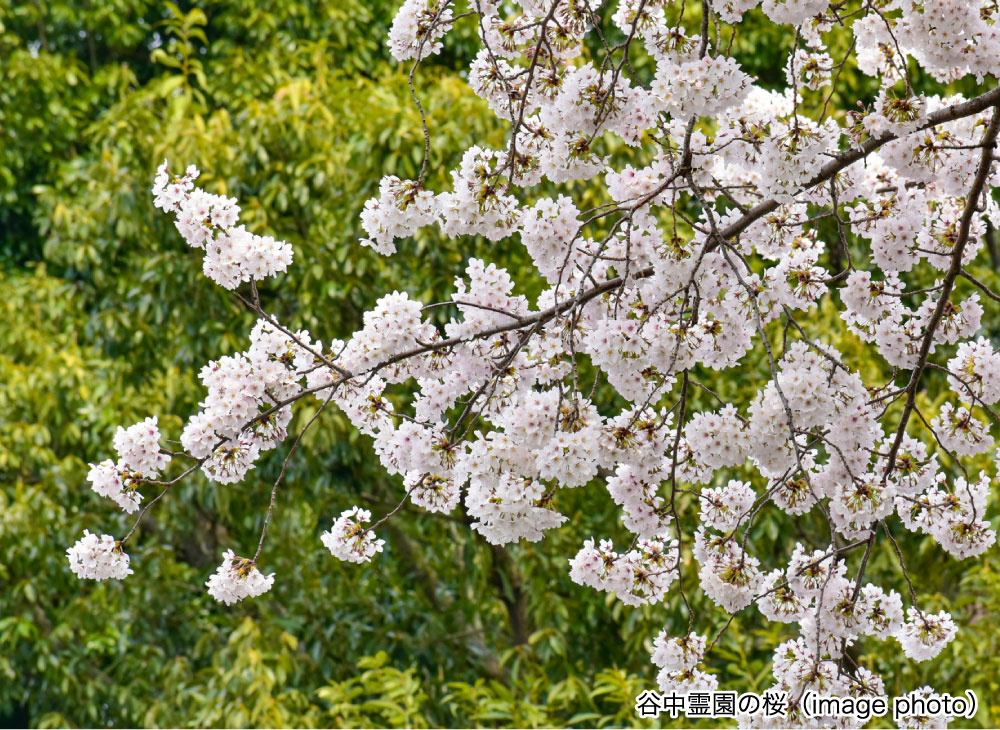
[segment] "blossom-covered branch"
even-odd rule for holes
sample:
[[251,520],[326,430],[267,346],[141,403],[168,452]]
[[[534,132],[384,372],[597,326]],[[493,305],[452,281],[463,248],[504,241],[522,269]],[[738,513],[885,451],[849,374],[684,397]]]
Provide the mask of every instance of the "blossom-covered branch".
[[[664,692],[715,688],[705,659],[738,614],[753,607],[769,620],[798,625],[798,636],[774,648],[774,685],[789,695],[794,723],[805,691],[857,696],[884,694],[883,681],[847,651],[863,637],[894,640],[917,662],[937,656],[959,630],[949,613],[923,607],[895,535],[900,528],[928,535],[956,559],[979,556],[996,542],[985,512],[991,478],[968,458],[989,452],[1000,391],[1000,353],[980,331],[985,304],[1000,298],[968,270],[980,250],[988,222],[999,225],[997,139],[1000,128],[1000,11],[995,4],[921,0],[831,3],[827,0],[762,0],[761,11],[793,39],[782,90],[768,90],[745,72],[731,40],[757,0],[712,1],[470,0],[464,13],[449,0],[406,0],[389,31],[389,50],[409,67],[410,90],[422,116],[424,156],[417,180],[386,176],[361,214],[365,245],[386,256],[421,229],[436,228],[446,240],[519,238],[534,264],[538,298],[496,263],[470,258],[449,302],[419,303],[403,291],[384,295],[345,342],[283,325],[263,308],[256,283],[283,274],[292,263],[292,246],[240,227],[237,201],[195,188],[196,168],[180,174],[163,163],[154,182],[154,199],[191,247],[204,251],[204,274],[236,295],[258,318],[245,352],[211,362],[200,371],[207,395],[179,437],[193,464],[173,478],[155,417],[117,433],[117,457],[91,467],[91,486],[138,518],[174,484],[197,470],[219,485],[246,480],[262,454],[285,441],[295,403],[309,397],[322,404],[291,445],[271,495],[254,558],[227,553],[208,590],[226,604],[265,592],[275,580],[258,569],[287,461],[329,402],[339,407],[404,487],[397,507],[377,520],[360,504],[344,510],[318,540],[340,559],[363,564],[386,547],[376,530],[407,502],[437,514],[462,508],[476,531],[494,545],[537,540],[568,520],[558,510],[561,491],[600,481],[617,506],[630,539],[619,549],[605,536],[580,535],[580,552],[568,559],[571,579],[635,605],[660,603],[676,589],[687,615],[687,635],[655,637],[652,657]],[[469,67],[469,85],[509,128],[503,146],[471,146],[452,171],[450,191],[425,188],[431,137],[414,79],[421,62],[442,50],[457,23],[467,23],[482,45]],[[121,540],[88,534],[68,552],[72,569],[86,579],[123,578],[132,571],[124,547],[136,527]],[[781,544],[777,555],[756,551],[759,519],[768,510],[795,521],[814,511],[827,527],[815,545]],[[888,375],[877,382],[806,319],[826,296],[839,303],[843,328]],[[701,378],[705,372],[766,372],[766,380],[748,402],[729,402]],[[872,104],[837,110],[847,66],[878,80]],[[865,580],[876,549],[890,550],[908,594]],[[975,96],[920,94],[910,73],[917,68],[941,85],[966,78]],[[936,414],[926,413],[916,396],[938,370],[950,389]],[[695,616],[690,595],[695,586],[720,608],[721,621]],[[397,411],[388,395],[412,391],[412,408]],[[442,328],[427,313],[447,305],[454,313]],[[163,487],[143,508],[143,486]],[[975,288],[962,299],[955,287],[961,279]],[[700,391],[718,408],[697,410]]]

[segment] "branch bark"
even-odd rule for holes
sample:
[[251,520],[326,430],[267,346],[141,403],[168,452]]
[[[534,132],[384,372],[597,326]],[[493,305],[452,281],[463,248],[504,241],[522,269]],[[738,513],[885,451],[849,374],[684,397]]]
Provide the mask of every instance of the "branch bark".
[[[916,393],[922,374],[925,368],[936,330],[941,321],[948,306],[955,281],[962,271],[962,257],[970,236],[972,219],[976,213],[977,203],[984,190],[992,162],[992,154],[1000,127],[1000,105],[996,105],[983,139],[983,151],[977,173],[972,183],[960,223],[959,232],[952,255],[950,267],[945,276],[937,305],[929,321],[922,341],[917,360],[906,389],[906,403],[888,457],[883,479],[887,478],[895,466],[895,462],[908,421],[914,409]],[[1000,86],[989,93],[1000,97]]]

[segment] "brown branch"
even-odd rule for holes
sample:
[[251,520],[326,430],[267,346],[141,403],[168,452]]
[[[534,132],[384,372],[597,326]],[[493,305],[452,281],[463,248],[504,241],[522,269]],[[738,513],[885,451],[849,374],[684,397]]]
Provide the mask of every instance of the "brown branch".
[[[897,455],[910,417],[915,407],[916,392],[938,327],[950,302],[949,298],[955,282],[962,270],[962,257],[970,236],[972,219],[976,212],[976,203],[985,187],[992,162],[991,158],[1000,128],[1000,106],[995,106],[990,122],[983,138],[983,152],[977,172],[970,189],[967,202],[961,218],[958,236],[951,257],[951,265],[943,280],[941,293],[934,311],[928,323],[911,377],[906,389],[906,400],[883,475],[884,481],[894,468]],[[979,99],[992,94],[1000,98],[1000,86]]]

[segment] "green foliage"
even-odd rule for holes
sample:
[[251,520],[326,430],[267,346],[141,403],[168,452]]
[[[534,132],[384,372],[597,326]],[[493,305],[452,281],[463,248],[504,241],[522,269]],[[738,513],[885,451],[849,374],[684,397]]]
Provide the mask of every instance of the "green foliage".
[[324,714],[331,727],[390,727],[401,728],[424,727],[426,721],[421,710],[428,699],[413,669],[402,671],[385,666],[389,657],[381,650],[376,656],[359,659],[358,669],[363,671],[355,677],[339,683],[334,682],[317,690],[317,696],[325,703]]

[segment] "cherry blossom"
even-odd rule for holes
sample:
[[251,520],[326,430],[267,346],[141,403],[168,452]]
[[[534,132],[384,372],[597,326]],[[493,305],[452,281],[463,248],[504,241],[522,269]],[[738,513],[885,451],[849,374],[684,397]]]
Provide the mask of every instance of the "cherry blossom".
[[120,580],[133,573],[129,566],[131,558],[121,549],[121,544],[109,535],[96,536],[85,529],[84,536],[67,551],[71,570],[79,577],[84,579],[105,580],[110,578]]
[[[773,648],[773,689],[789,694],[791,723],[829,725],[837,718],[804,718],[797,703],[806,690],[845,696],[884,695],[884,680],[863,666],[845,672],[848,648],[894,637],[910,660],[937,657],[961,629],[936,598],[922,597],[894,533],[913,531],[947,559],[975,559],[996,544],[987,499],[998,469],[988,461],[1000,392],[1000,354],[981,326],[1000,297],[971,273],[989,226],[1000,226],[997,138],[1000,131],[1000,15],[995,4],[916,0],[866,5],[847,16],[826,0],[762,0],[761,12],[790,42],[776,81],[759,82],[710,19],[737,25],[757,0],[673,6],[661,0],[561,0],[473,1],[458,15],[449,0],[405,0],[389,31],[389,49],[411,71],[446,47],[448,31],[463,22],[482,47],[468,59],[468,85],[506,130],[446,161],[449,183],[435,190],[425,160],[417,179],[383,176],[376,196],[358,205],[363,231],[357,255],[409,256],[413,236],[469,251],[472,237],[521,246],[536,271],[514,275],[491,253],[468,259],[444,302],[421,302],[411,291],[384,292],[343,342],[289,326],[264,310],[257,284],[267,279],[278,292],[293,260],[292,246],[241,226],[239,201],[196,186],[198,168],[156,170],[152,204],[169,216],[211,280],[231,292],[258,317],[243,348],[202,367],[203,400],[177,433],[161,434],[155,416],[114,434],[117,457],[90,466],[90,487],[138,518],[123,540],[89,534],[68,551],[72,571],[85,578],[121,578],[130,573],[126,544],[148,508],[174,484],[196,473],[220,485],[258,480],[260,459],[285,443],[299,400],[320,404],[308,430],[328,406],[341,409],[398,487],[398,505],[376,520],[365,506],[346,508],[316,540],[343,562],[365,563],[392,545],[376,533],[408,503],[435,516],[463,510],[473,532],[496,548],[565,530],[579,546],[564,566],[575,583],[661,615],[675,592],[690,627],[675,637],[664,631],[650,642],[659,688],[682,693],[714,689],[713,640],[697,632],[746,612],[788,625],[794,635]],[[210,595],[227,604],[268,591],[275,578],[229,550],[208,584]],[[620,536],[581,533],[567,506],[567,491],[598,494],[621,509]],[[839,72],[850,63],[870,79],[870,103],[835,109],[845,98]],[[809,546],[761,534],[762,515],[789,526],[809,525]],[[944,83],[961,80],[968,95],[915,91],[915,72]],[[875,549],[897,560],[892,573],[871,574]],[[722,616],[718,621],[692,611],[694,592]],[[179,438],[186,468],[161,445]],[[751,383],[749,396],[732,396],[731,379]],[[275,505],[265,510],[259,555]],[[143,503],[145,485],[160,495]]]
[[207,582],[208,593],[218,601],[230,605],[248,597],[255,597],[270,590],[274,582],[274,573],[264,576],[250,560],[236,556],[232,550],[226,550],[223,555],[223,562]]

